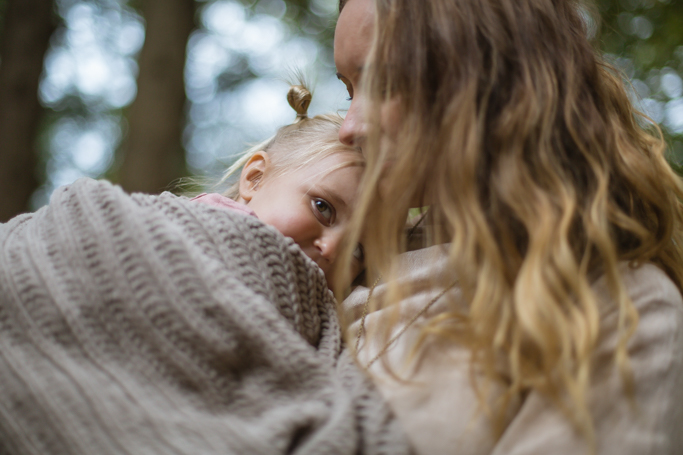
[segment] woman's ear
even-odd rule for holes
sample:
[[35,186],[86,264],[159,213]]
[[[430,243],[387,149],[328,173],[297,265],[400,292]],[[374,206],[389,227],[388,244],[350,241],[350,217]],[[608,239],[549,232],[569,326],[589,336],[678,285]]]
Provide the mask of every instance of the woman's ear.
[[270,160],[266,151],[259,151],[254,153],[244,166],[241,173],[239,183],[239,192],[240,202],[248,204],[261,184],[266,173],[270,167]]

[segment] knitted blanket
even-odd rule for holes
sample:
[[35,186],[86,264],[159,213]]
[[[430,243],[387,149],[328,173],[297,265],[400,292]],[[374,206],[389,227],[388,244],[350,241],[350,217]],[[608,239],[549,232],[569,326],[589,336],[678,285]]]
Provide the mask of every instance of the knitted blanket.
[[130,196],[108,183],[84,179],[55,191],[48,206],[0,225],[0,454],[382,454],[409,453],[407,442],[390,411],[356,366],[341,350],[336,308],[321,270],[301,252],[296,244],[254,218],[197,204],[171,194]]

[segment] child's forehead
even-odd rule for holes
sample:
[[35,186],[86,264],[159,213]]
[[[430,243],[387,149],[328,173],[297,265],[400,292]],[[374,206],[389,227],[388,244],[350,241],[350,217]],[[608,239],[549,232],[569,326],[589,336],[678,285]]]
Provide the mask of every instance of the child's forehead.
[[360,152],[349,150],[340,150],[334,152],[314,157],[309,160],[302,160],[297,163],[293,163],[289,166],[278,166],[277,173],[282,175],[295,173],[308,178],[324,177],[338,170],[351,167],[357,167],[364,168],[365,162]]
[[272,175],[276,185],[286,186],[299,186],[305,193],[318,192],[325,197],[344,199],[345,204],[351,202],[349,198],[357,192],[364,167],[364,162],[349,154],[340,153],[331,155],[293,170],[284,170],[278,175]]
[[338,159],[332,156],[327,159],[303,168],[300,176],[305,179],[309,184],[316,184],[325,185],[329,187],[335,187],[350,180],[359,181],[361,177],[364,167],[362,163],[351,159]]

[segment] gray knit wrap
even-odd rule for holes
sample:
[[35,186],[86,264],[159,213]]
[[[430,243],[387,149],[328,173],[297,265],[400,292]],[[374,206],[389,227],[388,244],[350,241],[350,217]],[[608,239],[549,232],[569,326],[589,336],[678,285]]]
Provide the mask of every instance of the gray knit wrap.
[[0,225],[0,454],[408,454],[407,441],[390,411],[369,382],[342,350],[335,303],[320,269],[291,241],[253,217],[214,208],[168,194],[130,196],[111,184],[84,179],[55,191],[48,206]]

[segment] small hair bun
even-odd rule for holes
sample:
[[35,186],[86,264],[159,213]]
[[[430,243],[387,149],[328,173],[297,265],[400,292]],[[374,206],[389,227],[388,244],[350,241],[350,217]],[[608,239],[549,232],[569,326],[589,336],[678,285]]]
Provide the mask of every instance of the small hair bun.
[[307,111],[312,99],[312,94],[304,85],[292,85],[287,94],[287,99],[290,105],[297,113],[297,121],[307,118]]

